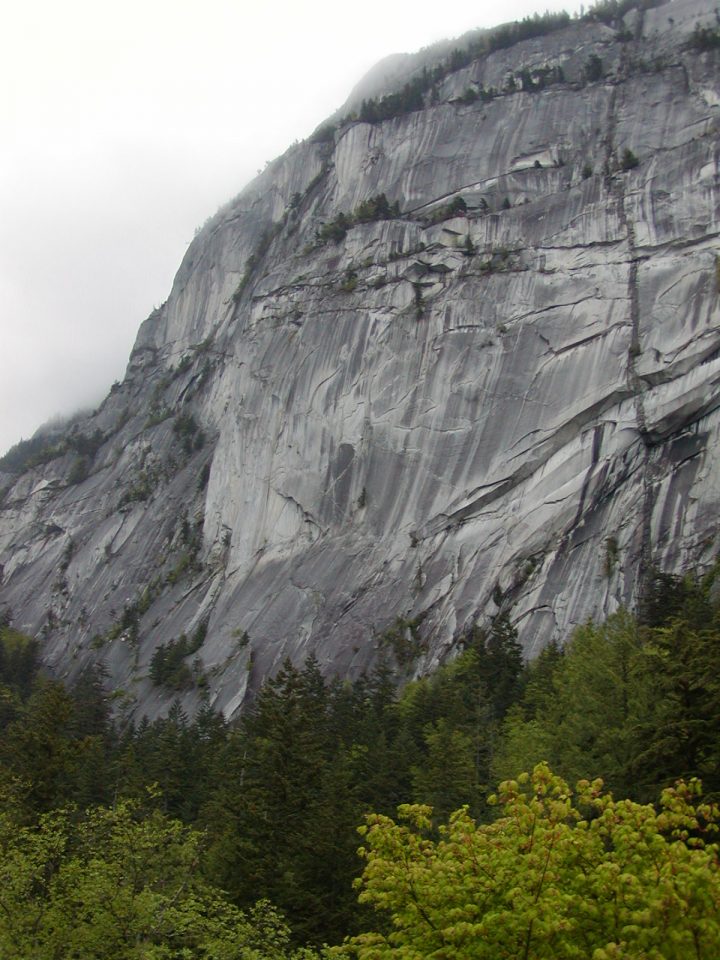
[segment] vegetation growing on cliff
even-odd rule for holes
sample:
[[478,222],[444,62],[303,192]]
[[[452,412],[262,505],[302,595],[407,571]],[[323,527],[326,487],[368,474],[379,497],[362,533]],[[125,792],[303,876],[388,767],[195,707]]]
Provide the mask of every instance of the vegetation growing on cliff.
[[85,460],[91,460],[107,438],[99,429],[88,435],[81,433],[76,424],[63,430],[37,434],[28,440],[21,440],[0,458],[0,470],[18,474],[61,457],[68,453],[73,453]]
[[689,44],[691,48],[699,52],[720,48],[720,29],[703,26],[697,24],[690,38]]
[[[454,48],[446,59],[431,69],[425,67],[417,76],[406,82],[400,90],[378,98],[370,98],[363,100],[357,116],[344,120],[357,119],[363,122],[376,123],[425,108],[425,95],[430,92],[446,77],[480,58],[501,49],[505,49],[523,40],[544,35],[566,27],[570,22],[570,16],[566,12],[554,13],[546,12],[498,27],[493,30],[482,33],[462,48]],[[485,97],[484,92],[479,94],[484,99],[491,99],[494,92],[489,92]]]
[[321,226],[317,232],[317,240],[322,243],[329,241],[337,243],[343,239],[348,231],[357,224],[397,218],[401,215],[398,202],[390,203],[383,192],[360,203],[353,213],[347,214],[341,211],[333,220]]
[[[426,66],[398,90],[383,96],[364,99],[356,113],[343,117],[339,126],[356,120],[369,123],[378,123],[421,110],[438,102],[438,86],[445,78],[499,50],[508,49],[523,41],[544,36],[566,28],[571,22],[571,15],[564,11],[554,12],[547,11],[471,35],[463,46],[453,48],[448,56],[431,68]],[[622,24],[623,17],[632,10],[644,10],[660,5],[661,0],[599,0],[578,18],[587,22],[599,22],[618,28],[617,39],[624,42],[633,36]],[[524,69],[516,78],[511,76],[507,93],[516,91],[534,92],[565,81],[562,66],[541,67],[531,73]],[[697,27],[688,43],[691,48],[700,51],[712,49],[720,45],[720,33],[714,28]],[[496,89],[469,86],[459,98],[459,102],[468,104],[480,99],[485,103],[497,95]],[[594,52],[589,58],[585,73],[586,82],[593,82],[603,78],[602,60]]]

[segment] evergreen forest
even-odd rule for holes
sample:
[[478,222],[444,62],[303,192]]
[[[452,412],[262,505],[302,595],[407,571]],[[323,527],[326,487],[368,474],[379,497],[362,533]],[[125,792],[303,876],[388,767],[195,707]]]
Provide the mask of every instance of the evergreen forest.
[[720,564],[706,575],[679,577],[656,573],[638,615],[621,610],[603,622],[581,625],[563,647],[552,645],[526,664],[509,617],[501,611],[487,629],[473,628],[463,638],[459,655],[426,678],[401,684],[397,650],[355,683],[324,677],[313,657],[300,666],[288,663],[262,687],[247,714],[232,726],[207,707],[191,719],[176,704],[165,718],[124,726],[116,721],[100,668],[86,673],[69,689],[41,670],[36,642],[5,626],[0,635],[0,956],[42,960],[146,958],[156,960],[351,957],[367,960],[438,958],[717,958],[720,954],[720,885],[718,836],[720,787]]

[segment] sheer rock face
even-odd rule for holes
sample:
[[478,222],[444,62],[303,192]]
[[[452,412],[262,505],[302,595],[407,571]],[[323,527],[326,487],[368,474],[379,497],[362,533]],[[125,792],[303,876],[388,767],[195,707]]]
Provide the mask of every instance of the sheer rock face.
[[[625,19],[625,40],[604,24],[573,23],[567,29],[499,51],[445,78],[427,108],[381,123],[346,123],[331,140],[292,147],[203,229],[189,249],[166,304],[142,325],[124,380],[78,431],[107,437],[80,470],[73,452],[14,477],[5,476],[0,526],[1,593],[19,629],[44,635],[46,661],[58,674],[73,676],[88,662],[103,661],[115,689],[126,691],[128,708],[155,716],[179,693],[148,678],[156,649],[207,622],[207,634],[175,685],[189,710],[204,697],[230,715],[285,655],[297,661],[314,651],[328,672],[354,676],[372,664],[395,617],[424,618],[410,638],[416,657],[408,669],[421,673],[449,654],[464,629],[507,609],[530,656],[552,638],[565,639],[574,624],[636,602],[651,563],[669,571],[708,563],[717,554],[720,489],[720,367],[718,205],[719,50],[699,52],[687,43],[697,23],[715,26],[710,4],[680,0]],[[401,217],[353,226],[339,241],[316,242],[317,229],[381,191],[403,211]],[[509,89],[508,75],[561,66],[563,80],[533,93]],[[460,195],[468,213],[429,225],[432,213]],[[458,100],[472,86],[506,90],[490,102]],[[588,83],[586,69],[592,54],[601,58],[603,78]],[[640,163],[622,170],[626,148]]]

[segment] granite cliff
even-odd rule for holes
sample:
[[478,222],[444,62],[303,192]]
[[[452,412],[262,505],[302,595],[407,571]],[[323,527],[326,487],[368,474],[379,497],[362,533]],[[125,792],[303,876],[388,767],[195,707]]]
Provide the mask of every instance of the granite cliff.
[[0,478],[0,600],[18,628],[43,637],[44,660],[57,675],[73,677],[88,663],[101,661],[126,708],[156,715],[178,694],[190,710],[204,698],[231,715],[285,655],[298,662],[313,651],[328,672],[356,676],[385,648],[416,674],[451,655],[464,628],[507,611],[529,655],[582,621],[637,601],[652,565],[668,571],[709,564],[720,548],[720,261],[718,248],[720,53],[715,12],[705,0],[676,0],[623,16],[575,20],[541,35],[455,59],[446,49],[390,63],[398,82],[420,90],[421,103],[381,120],[361,89],[334,123],[282,155],[199,232],[180,267],[167,302],[142,324],[125,375],[97,411],[47,441],[47,448]]

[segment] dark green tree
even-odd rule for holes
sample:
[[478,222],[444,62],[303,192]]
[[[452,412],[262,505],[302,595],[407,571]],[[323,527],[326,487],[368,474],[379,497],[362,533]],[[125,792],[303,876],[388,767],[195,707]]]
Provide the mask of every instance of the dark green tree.
[[352,754],[347,753],[329,725],[329,693],[316,661],[311,657],[300,670],[286,660],[278,674],[263,685],[254,707],[218,757],[217,788],[204,806],[202,819],[212,835],[207,861],[209,873],[241,906],[265,896],[285,911],[299,941],[320,942],[325,939],[340,939],[347,928],[348,911],[352,909],[351,880],[356,870],[354,827],[361,813],[352,780]]

